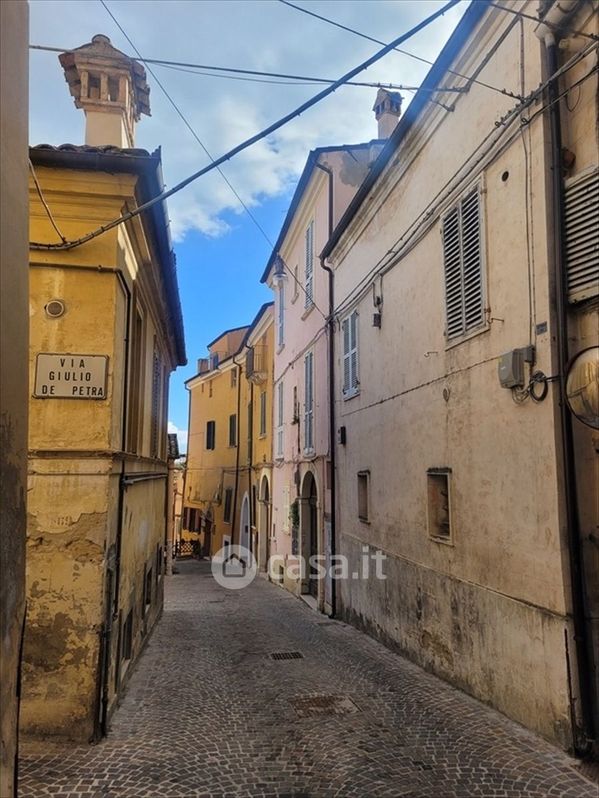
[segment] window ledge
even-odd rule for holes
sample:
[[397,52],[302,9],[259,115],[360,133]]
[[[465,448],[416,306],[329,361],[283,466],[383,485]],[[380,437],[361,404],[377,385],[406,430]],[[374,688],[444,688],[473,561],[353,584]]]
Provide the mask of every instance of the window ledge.
[[342,393],[342,397],[344,401],[347,401],[353,398],[354,398],[360,394],[360,390],[361,389],[357,388],[350,392]]
[[445,351],[452,349],[490,330],[490,325],[487,321],[484,325],[470,330],[461,335],[446,342]]
[[277,346],[276,353],[277,355],[281,353],[285,347],[285,343],[284,343]]
[[267,433],[260,433],[258,437],[259,437],[260,441],[261,440],[265,439],[267,437]]
[[302,452],[303,458],[308,460],[312,460],[316,458],[316,452],[314,448],[309,448],[311,449],[303,449]]
[[455,546],[454,541],[450,538],[444,538],[432,535],[429,535],[429,539],[433,542],[447,546],[453,547]]
[[315,303],[313,301],[310,306],[305,308],[301,316],[302,321],[306,319],[313,311],[315,307]]

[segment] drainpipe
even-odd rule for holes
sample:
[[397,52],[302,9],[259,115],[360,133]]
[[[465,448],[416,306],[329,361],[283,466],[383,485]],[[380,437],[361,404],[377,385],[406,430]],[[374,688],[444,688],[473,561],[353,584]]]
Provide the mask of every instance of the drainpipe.
[[241,423],[240,412],[241,390],[241,380],[242,374],[241,365],[237,362],[233,355],[233,361],[237,368],[237,424],[236,447],[236,455],[235,478],[232,511],[231,526],[231,545],[235,545],[236,517],[236,512],[239,482],[240,446],[240,437]]
[[[567,283],[565,248],[565,219],[561,156],[562,144],[558,78],[549,83],[548,89],[550,130],[553,233],[557,322],[556,337],[559,381],[560,426],[563,468],[563,479],[570,575],[572,610],[580,704],[580,713],[571,708],[573,718],[579,715],[581,726],[573,729],[575,754],[582,756],[588,753],[595,738],[593,679],[585,615],[585,594],[584,569],[579,520],[572,420],[566,399],[566,372],[569,359]],[[559,0],[547,13],[534,33],[543,41],[548,75],[553,75],[559,67],[558,50],[555,30],[578,5],[577,0]]]
[[253,538],[252,534],[253,512],[252,473],[253,451],[253,414],[254,408],[253,404],[254,390],[254,384],[250,380],[250,410],[248,413],[248,497],[249,501],[248,514],[249,529],[248,534],[249,549],[254,555],[254,559],[257,559],[253,550]]
[[[325,264],[325,259],[320,255],[320,265],[328,274],[328,328],[328,365],[329,377],[328,390],[329,420],[329,450],[331,466],[331,531],[330,536],[331,558],[336,555],[336,452],[335,429],[335,359],[334,336],[335,331],[334,312],[334,277],[333,270]],[[333,230],[334,198],[333,173],[331,169],[317,162],[315,166],[328,176],[328,237],[330,240]],[[331,617],[336,617],[337,603],[336,579],[331,578]]]

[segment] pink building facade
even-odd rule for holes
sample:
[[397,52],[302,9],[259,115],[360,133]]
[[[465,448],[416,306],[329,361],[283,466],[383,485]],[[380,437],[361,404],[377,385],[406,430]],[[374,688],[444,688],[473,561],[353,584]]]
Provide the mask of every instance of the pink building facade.
[[297,595],[311,596],[307,600],[323,612],[332,612],[331,581],[316,578],[316,569],[309,566],[310,557],[319,556],[323,566],[331,555],[331,492],[332,476],[329,425],[329,383],[328,352],[329,276],[321,265],[319,256],[332,230],[351,201],[383,143],[376,140],[367,144],[317,148],[310,153],[280,234],[262,277],[273,290],[275,301],[275,347],[273,413],[273,463],[271,553],[270,577]]

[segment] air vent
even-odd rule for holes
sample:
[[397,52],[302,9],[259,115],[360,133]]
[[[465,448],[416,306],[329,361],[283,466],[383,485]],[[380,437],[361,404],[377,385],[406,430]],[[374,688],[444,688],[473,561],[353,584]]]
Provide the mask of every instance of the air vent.
[[283,651],[281,652],[273,652],[269,655],[272,660],[285,660],[302,659],[304,655],[300,652],[296,651],[285,652],[287,651]]
[[65,304],[61,300],[55,299],[47,303],[45,307],[45,311],[48,317],[53,318],[58,318],[62,316],[65,312]]
[[568,300],[573,304],[599,295],[599,168],[595,167],[567,181],[565,189],[565,223]]

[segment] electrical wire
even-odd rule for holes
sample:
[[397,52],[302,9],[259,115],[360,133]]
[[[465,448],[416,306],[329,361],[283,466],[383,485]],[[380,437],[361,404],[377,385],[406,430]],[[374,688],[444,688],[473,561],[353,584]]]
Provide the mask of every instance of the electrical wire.
[[[380,40],[372,37],[357,30],[316,13],[287,0],[278,0],[283,4],[303,13],[308,15],[367,40],[380,45],[385,44]],[[503,95],[512,97],[516,99],[520,99],[518,96],[505,89],[501,89],[478,79],[474,79],[453,70],[447,69],[448,73],[466,80],[470,83],[472,82],[499,93]],[[404,55],[432,66],[434,62],[410,52],[394,46],[393,50]],[[446,88],[440,88],[435,91],[446,91]]]
[[[279,83],[283,85],[291,85],[332,84],[336,80],[316,77],[238,68],[157,59],[145,58],[135,49],[137,54],[136,59],[145,64],[168,67],[193,74],[239,80],[246,80],[261,83]],[[345,85],[357,87],[380,88],[395,90],[417,91],[419,87],[410,87],[400,84],[377,82],[362,82],[349,80]],[[74,49],[30,44],[29,49],[40,51],[63,53],[76,53]],[[438,91],[461,92],[460,88],[453,87],[448,89],[430,88],[432,92]],[[95,54],[94,58],[98,59],[113,60],[113,56],[100,54]],[[281,80],[261,80],[257,78],[275,78]],[[232,74],[216,74],[220,72]]]
[[[417,242],[411,243],[414,236],[423,222],[429,225],[434,223],[436,208],[444,202],[459,188],[453,185],[463,171],[467,180],[472,181],[474,171],[498,142],[515,119],[538,98],[549,84],[574,66],[597,48],[597,44],[591,44],[574,56],[536,89],[530,93],[523,103],[519,103],[506,114],[495,122],[491,134],[499,128],[499,133],[485,149],[484,153],[474,164],[470,163],[472,159],[489,141],[489,136],[485,137],[427,205],[422,212],[352,290],[335,310],[336,315],[345,310],[360,299],[364,290],[368,290],[373,279],[393,266],[409,252]],[[595,66],[577,82],[561,93],[557,99],[567,95],[570,90],[586,80],[599,69]],[[550,106],[545,105],[526,120],[528,126],[532,120]],[[519,127],[504,146],[508,145],[520,132]],[[395,248],[404,241],[400,250]]]
[[[555,31],[559,30],[560,26],[551,23],[543,19],[526,13],[520,10],[510,8],[495,2],[489,2],[489,5],[497,9],[514,15],[522,19],[532,20],[538,24],[542,24]],[[595,42],[599,42],[599,36],[589,33],[585,33],[579,30],[570,29],[568,32],[572,35],[583,37]]]
[[75,248],[95,238],[141,214],[156,204],[161,203],[193,182],[259,141],[267,137],[304,112],[331,94],[353,77],[363,71],[386,55],[399,44],[409,39],[457,4],[460,0],[450,0],[446,4],[428,17],[384,47],[372,56],[347,72],[333,84],[327,87],[269,126],[233,148],[207,166],[198,170],[166,191],[106,224],[76,239],[60,244],[47,244],[32,242],[30,246],[35,250],[66,250]]
[[[214,163],[214,158],[199,137],[197,133],[152,69],[148,66],[148,70],[174,109],[194,138],[200,145],[211,162]],[[220,167],[217,167],[217,170],[253,223],[271,248],[274,248],[274,244],[255,216],[241,197]],[[100,0],[103,6],[135,52],[139,54],[137,48],[124,29],[109,8],[104,0]],[[308,295],[304,286],[292,272],[285,266],[286,271],[291,276],[307,297]],[[326,315],[312,299],[312,303],[323,319],[326,319]]]
[[31,172],[32,178],[40,200],[51,223],[55,231],[62,242],[68,241],[59,228],[53,216],[49,206],[44,196],[40,185],[31,159],[29,159],[29,168]]

